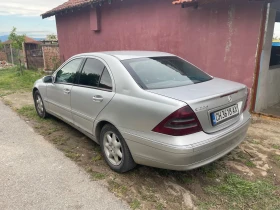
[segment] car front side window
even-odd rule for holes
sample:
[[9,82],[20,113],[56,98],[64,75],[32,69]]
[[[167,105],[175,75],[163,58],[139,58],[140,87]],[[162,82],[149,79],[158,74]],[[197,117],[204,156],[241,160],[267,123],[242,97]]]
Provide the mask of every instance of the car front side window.
[[81,63],[82,62],[82,58],[78,58],[69,62],[60,69],[56,74],[56,78],[55,82],[58,83],[74,83]]

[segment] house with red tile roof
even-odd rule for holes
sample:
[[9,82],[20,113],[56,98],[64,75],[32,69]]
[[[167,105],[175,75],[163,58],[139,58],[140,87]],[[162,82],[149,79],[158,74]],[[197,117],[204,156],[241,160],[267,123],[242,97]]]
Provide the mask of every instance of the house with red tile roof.
[[2,43],[4,47],[3,51],[5,52],[7,59],[10,63],[17,64],[19,64],[19,57],[21,57],[26,68],[42,68],[43,66],[43,59],[41,46],[43,43],[36,40],[30,37],[26,36],[25,35],[23,44],[23,48],[22,50],[12,49],[11,40],[8,40]]
[[[25,35],[24,40],[25,48],[28,49],[37,49],[42,43],[30,37],[26,36]],[[13,42],[10,40],[8,40],[2,43],[4,45],[9,45]]]
[[[42,18],[56,16],[56,20],[61,60],[66,60],[75,54],[94,51],[121,50],[150,50],[163,51],[175,54],[187,60],[214,76],[231,80],[246,84],[250,88],[251,100],[251,111],[262,112],[268,108],[280,102],[280,57],[272,54],[272,44],[272,39],[275,22],[280,22],[280,5],[279,0],[69,0],[55,8],[42,14]],[[276,59],[272,64],[270,60],[273,55]]]

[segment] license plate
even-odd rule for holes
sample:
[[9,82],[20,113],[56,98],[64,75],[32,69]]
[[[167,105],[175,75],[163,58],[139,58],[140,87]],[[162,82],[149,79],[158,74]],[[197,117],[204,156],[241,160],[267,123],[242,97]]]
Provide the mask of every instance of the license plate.
[[234,105],[234,106],[229,107],[219,111],[211,113],[211,115],[212,125],[214,126],[223,122],[229,119],[230,118],[231,118],[238,115],[239,113],[238,105]]

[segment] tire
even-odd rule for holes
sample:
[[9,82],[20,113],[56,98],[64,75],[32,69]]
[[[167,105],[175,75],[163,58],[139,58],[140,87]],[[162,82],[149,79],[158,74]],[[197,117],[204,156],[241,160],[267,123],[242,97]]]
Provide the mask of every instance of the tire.
[[[110,124],[106,124],[102,129],[101,131],[100,138],[100,143],[102,154],[105,160],[109,166],[112,170],[118,173],[123,173],[133,169],[136,165],[131,154],[129,149],[124,139],[120,133],[114,126]],[[111,143],[110,141],[111,138]]]
[[42,98],[38,90],[36,90],[34,94],[34,103],[36,111],[39,117],[44,118],[48,117],[49,115],[46,111]]

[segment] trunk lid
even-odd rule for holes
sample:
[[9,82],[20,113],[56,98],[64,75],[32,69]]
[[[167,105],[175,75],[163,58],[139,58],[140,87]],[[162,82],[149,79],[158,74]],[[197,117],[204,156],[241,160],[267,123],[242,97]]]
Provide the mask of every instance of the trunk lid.
[[[230,126],[238,121],[239,119],[246,101],[247,93],[246,86],[242,84],[230,81],[217,78],[213,78],[212,80],[205,82],[191,85],[172,88],[162,89],[151,89],[147,91],[171,98],[182,101],[188,104],[196,114],[200,122],[203,129],[205,133],[211,133],[216,132]],[[238,115],[228,119],[225,121],[217,125],[213,125],[211,117],[211,114],[229,107],[233,106],[237,105],[239,113]]]

